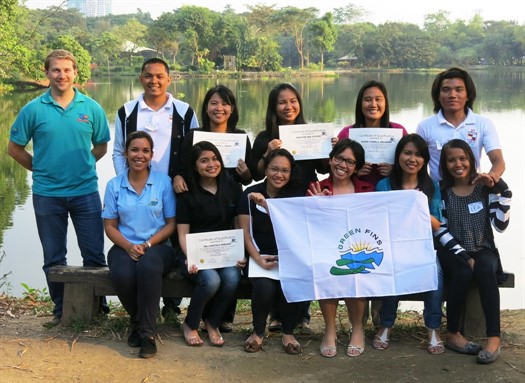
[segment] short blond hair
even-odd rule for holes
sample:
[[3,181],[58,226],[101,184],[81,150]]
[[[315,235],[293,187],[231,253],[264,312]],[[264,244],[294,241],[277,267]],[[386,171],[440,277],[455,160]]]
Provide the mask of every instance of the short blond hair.
[[73,64],[74,69],[77,69],[77,62],[73,54],[70,52],[66,50],[60,49],[56,49],[58,50],[54,50],[50,53],[48,55],[45,60],[44,67],[45,65],[45,70],[49,70],[50,63],[51,59],[63,59],[70,60]]

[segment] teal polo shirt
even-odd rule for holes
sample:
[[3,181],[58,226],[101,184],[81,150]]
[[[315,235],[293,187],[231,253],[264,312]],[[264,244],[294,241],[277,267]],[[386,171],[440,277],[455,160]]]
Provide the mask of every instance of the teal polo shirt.
[[33,147],[33,193],[41,196],[58,197],[70,197],[88,194],[98,191],[97,177],[95,165],[96,161],[91,151],[93,146],[110,141],[110,134],[108,122],[105,112],[97,102],[81,93],[75,88],[75,97],[65,110],[52,98],[50,90],[26,104],[21,110],[11,128],[10,135],[10,141],[25,147],[32,139]]

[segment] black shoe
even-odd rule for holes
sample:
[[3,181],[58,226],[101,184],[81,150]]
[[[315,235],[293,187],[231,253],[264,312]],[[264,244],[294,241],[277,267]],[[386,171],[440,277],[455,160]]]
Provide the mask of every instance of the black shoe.
[[150,358],[156,355],[157,351],[155,340],[153,337],[143,337],[142,340],[139,353],[139,357],[144,358]]
[[142,339],[140,335],[138,330],[132,330],[127,340],[129,346],[132,347],[140,347],[142,344]]
[[43,323],[43,325],[44,327],[49,328],[55,327],[60,324],[61,320],[61,317],[59,316],[54,316],[52,320]]

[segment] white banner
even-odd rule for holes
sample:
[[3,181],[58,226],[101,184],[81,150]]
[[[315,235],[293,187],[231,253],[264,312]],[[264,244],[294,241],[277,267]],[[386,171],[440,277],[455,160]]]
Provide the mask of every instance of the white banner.
[[362,193],[321,197],[307,197],[267,199],[278,248],[279,258],[279,275],[286,298],[289,302],[346,297],[365,297],[398,295],[435,290],[437,286],[437,270],[427,197],[418,190]]

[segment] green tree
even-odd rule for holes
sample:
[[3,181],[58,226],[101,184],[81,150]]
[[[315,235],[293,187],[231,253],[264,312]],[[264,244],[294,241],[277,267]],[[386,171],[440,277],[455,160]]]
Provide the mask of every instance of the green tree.
[[355,5],[350,3],[345,6],[339,7],[333,9],[334,21],[337,24],[350,24],[360,22],[368,13],[361,7]]
[[333,52],[337,38],[337,30],[333,22],[333,15],[330,13],[326,13],[322,18],[313,22],[310,26],[310,33],[312,36],[312,43],[316,49],[318,49],[320,56],[320,69],[323,70],[324,68],[324,52]]
[[77,42],[72,36],[66,35],[61,35],[56,38],[51,44],[51,49],[64,49],[70,51],[75,57],[77,61],[78,70],[77,81],[79,84],[83,84],[87,82],[91,77],[91,71],[90,67],[91,61],[91,57],[88,51]]
[[318,11],[316,8],[311,8],[301,9],[294,7],[286,7],[276,12],[273,18],[275,25],[280,25],[280,31],[286,35],[289,35],[293,37],[296,49],[299,56],[300,68],[303,69],[305,60],[304,54],[305,40],[305,30],[308,24],[315,18]]
[[[1,0],[0,5],[0,82],[10,76],[14,73],[21,74],[27,73],[30,53],[28,49],[22,44],[20,26],[20,21],[25,15],[24,9],[19,6],[17,0]],[[0,92],[2,87],[0,84]]]

